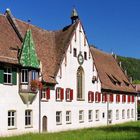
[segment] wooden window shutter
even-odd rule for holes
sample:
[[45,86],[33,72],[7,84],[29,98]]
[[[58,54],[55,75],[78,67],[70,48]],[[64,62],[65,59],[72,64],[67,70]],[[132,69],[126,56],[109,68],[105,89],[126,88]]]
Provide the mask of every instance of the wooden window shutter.
[[105,93],[105,102],[107,102],[107,93]]
[[101,93],[98,93],[98,102],[102,101],[101,100]]
[[90,101],[90,96],[91,98],[90,92],[89,90],[88,95],[88,101]]
[[3,69],[2,65],[0,65],[0,83],[4,83],[4,67]]
[[50,99],[50,88],[47,88],[46,91],[46,95],[47,99]]
[[120,102],[120,95],[118,95],[118,102]]
[[73,100],[73,89],[70,89],[70,100]]
[[61,100],[65,99],[64,98],[64,90],[65,89],[61,88]]
[[15,85],[17,84],[17,68],[13,67],[12,70],[12,84]]
[[92,92],[92,103],[94,100],[94,92]]
[[130,104],[130,95],[128,95],[128,101]]
[[124,102],[126,102],[126,95],[124,95]]
[[132,101],[134,104],[134,96],[132,96]]
[[58,97],[58,88],[56,88],[56,100]]
[[112,93],[112,103],[114,101],[114,97]]
[[69,89],[67,87],[65,92],[66,100],[68,99],[68,93]]

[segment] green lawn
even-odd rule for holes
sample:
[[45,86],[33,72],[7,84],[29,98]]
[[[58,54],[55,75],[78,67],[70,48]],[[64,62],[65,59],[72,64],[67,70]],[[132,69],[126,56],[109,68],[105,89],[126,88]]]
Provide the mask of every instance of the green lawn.
[[69,131],[57,133],[52,133],[34,134],[29,134],[17,136],[4,138],[0,138],[0,140],[138,140],[136,139],[140,140],[140,121],[138,122],[131,122],[123,124],[118,125],[114,125],[106,127],[92,128],[77,130],[73,131]]

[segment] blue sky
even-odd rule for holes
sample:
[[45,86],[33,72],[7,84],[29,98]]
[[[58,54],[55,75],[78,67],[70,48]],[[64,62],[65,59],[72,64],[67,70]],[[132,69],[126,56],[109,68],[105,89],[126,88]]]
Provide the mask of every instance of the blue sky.
[[31,18],[31,23],[42,28],[49,30],[58,30],[71,23],[70,17],[72,9],[75,5],[83,25],[90,44],[94,44],[96,46],[100,49],[105,51],[111,53],[112,51],[118,55],[130,57],[140,58],[140,0],[0,0],[0,13],[5,13],[6,8],[10,8],[14,16],[25,21]]

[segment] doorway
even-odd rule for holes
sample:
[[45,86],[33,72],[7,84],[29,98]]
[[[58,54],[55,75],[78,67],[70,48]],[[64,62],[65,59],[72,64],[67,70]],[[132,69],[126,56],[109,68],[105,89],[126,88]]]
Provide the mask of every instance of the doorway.
[[45,116],[43,116],[42,123],[42,131],[45,132],[47,131],[47,117]]

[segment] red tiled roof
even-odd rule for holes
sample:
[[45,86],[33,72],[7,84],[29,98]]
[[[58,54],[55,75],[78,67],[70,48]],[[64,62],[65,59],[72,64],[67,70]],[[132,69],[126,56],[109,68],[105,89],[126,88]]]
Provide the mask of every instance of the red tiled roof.
[[[51,83],[56,83],[55,77],[59,69],[59,67],[64,57],[66,49],[67,51],[68,45],[68,44],[78,22],[69,26],[68,26],[61,30],[57,31],[47,31],[27,23],[17,19],[15,19],[15,21],[23,36],[24,36],[29,27],[32,31],[33,39],[35,43],[37,55],[42,64],[42,70],[43,78],[46,82]],[[1,15],[3,16],[0,16],[0,26],[0,35],[1,33],[0,42],[0,61],[5,62],[13,63],[14,64],[18,64],[17,53],[18,55],[17,45],[20,49],[22,45],[18,37],[10,24],[5,16]]]
[[111,54],[108,54],[97,49],[93,47],[90,47],[90,48],[94,62],[98,72],[98,75],[101,81],[101,84],[102,90],[111,90],[115,91],[130,92],[136,92],[134,88],[130,82],[129,81],[126,75],[125,75],[115,59]]

